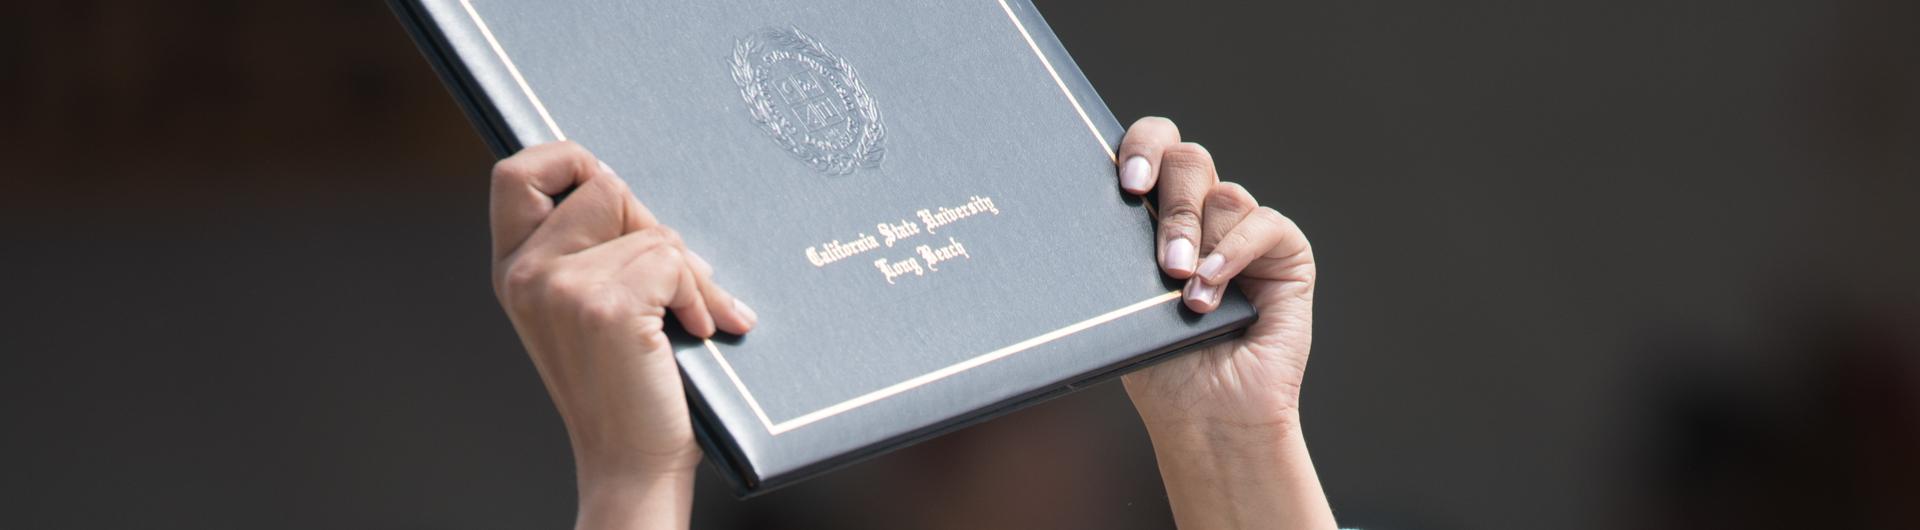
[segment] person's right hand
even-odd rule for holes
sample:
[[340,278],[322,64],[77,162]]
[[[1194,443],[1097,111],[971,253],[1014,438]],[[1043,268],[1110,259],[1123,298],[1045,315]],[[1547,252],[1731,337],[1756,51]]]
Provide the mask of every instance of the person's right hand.
[[533,146],[496,164],[492,176],[493,288],[524,344],[568,430],[575,458],[582,528],[686,526],[691,505],[693,473],[701,455],[693,433],[679,373],[664,331],[669,310],[692,335],[707,337],[718,331],[745,334],[756,322],[753,312],[711,281],[712,268],[686,248],[675,232],[659,223],[635,198],[623,180],[577,144],[562,142]]
[[1227,288],[1239,287],[1254,307],[1258,318],[1239,338],[1205,347],[1124,376],[1123,383],[1152,439],[1176,520],[1181,528],[1336,528],[1333,516],[1311,464],[1301,429],[1298,403],[1312,338],[1312,308],[1317,271],[1313,251],[1303,231],[1292,220],[1257,201],[1244,187],[1219,179],[1211,153],[1199,145],[1182,141],[1176,125],[1163,118],[1143,118],[1130,127],[1118,151],[1120,185],[1131,194],[1158,192],[1160,259],[1165,274],[1186,281],[1185,305],[1203,314],[1218,309]]

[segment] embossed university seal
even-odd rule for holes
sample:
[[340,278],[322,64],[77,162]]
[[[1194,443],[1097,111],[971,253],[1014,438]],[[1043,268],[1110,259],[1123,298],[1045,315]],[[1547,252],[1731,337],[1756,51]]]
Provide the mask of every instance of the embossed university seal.
[[884,156],[881,114],[850,64],[798,28],[763,28],[737,41],[730,62],[732,74],[752,119],[783,148],[818,171],[830,174],[848,174],[860,167],[876,167]]

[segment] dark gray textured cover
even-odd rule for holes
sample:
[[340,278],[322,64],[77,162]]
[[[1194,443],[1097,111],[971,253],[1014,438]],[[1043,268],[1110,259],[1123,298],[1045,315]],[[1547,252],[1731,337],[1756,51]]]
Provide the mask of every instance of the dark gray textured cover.
[[[1252,320],[1251,309],[1234,289],[1218,312],[1203,317],[1184,311],[1155,265],[1151,215],[1115,185],[1112,151],[1123,131],[1027,0],[736,2],[396,0],[395,7],[498,154],[563,137],[586,145],[628,179],[641,200],[717,267],[717,279],[758,310],[762,325],[747,337],[679,341],[678,354],[706,451],[743,493],[755,493],[1098,381],[1199,342],[1232,334]],[[871,235],[883,243],[879,223],[918,223],[923,233],[822,266],[809,261],[806,250]],[[918,246],[943,247],[956,242],[967,252],[933,271],[887,280],[873,261],[919,258]],[[977,197],[991,199],[995,208],[929,232],[918,210],[961,207]],[[739,78],[801,80],[791,94],[749,91]],[[861,163],[832,165],[817,159],[865,133],[866,147],[841,149]],[[813,70],[772,61],[809,54]],[[827,147],[795,154],[809,137]],[[766,125],[774,115],[792,118],[785,126]]]

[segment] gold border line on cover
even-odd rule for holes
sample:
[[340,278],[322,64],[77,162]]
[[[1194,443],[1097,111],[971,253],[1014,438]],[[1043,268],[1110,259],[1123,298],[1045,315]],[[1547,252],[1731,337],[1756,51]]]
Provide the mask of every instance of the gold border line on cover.
[[[778,435],[907,391],[1113,320],[1180,298],[1178,290],[1159,295],[942,368],[776,424],[767,414],[712,340],[704,338],[703,346],[716,361],[770,435]],[[460,0],[463,7],[515,81],[557,140],[566,140],[564,134],[469,0]],[[1005,0],[997,1],[1093,136],[1102,152],[1112,161],[1117,156],[1074,95]]]

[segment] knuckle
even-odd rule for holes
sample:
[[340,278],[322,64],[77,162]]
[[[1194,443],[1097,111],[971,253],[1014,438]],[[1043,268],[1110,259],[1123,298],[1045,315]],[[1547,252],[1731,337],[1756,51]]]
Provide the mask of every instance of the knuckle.
[[501,277],[498,296],[511,305],[518,305],[524,298],[524,294],[538,290],[546,281],[547,270],[537,264],[526,260],[514,260],[506,265]]
[[513,185],[531,180],[534,171],[533,164],[523,155],[503,159],[495,163],[491,171],[491,177],[495,187]]
[[616,291],[608,289],[598,289],[578,294],[573,302],[582,321],[590,325],[603,326],[617,324],[629,320],[631,307],[627,302],[626,298]]
[[1312,243],[1300,226],[1291,218],[1269,207],[1262,207],[1258,212],[1267,222],[1272,230],[1276,230],[1284,239],[1291,239],[1299,241],[1289,256],[1293,258],[1303,260],[1310,268],[1313,260]]
[[1276,228],[1287,232],[1298,233],[1304,238],[1304,233],[1294,220],[1272,208],[1263,206],[1259,209],[1258,213],[1269,222],[1273,224]]
[[1159,116],[1145,116],[1135,121],[1130,127],[1130,129],[1151,129],[1162,130],[1170,132],[1177,132],[1177,127],[1173,121],[1165,117]]
[[1209,151],[1199,144],[1191,142],[1184,142],[1168,147],[1162,155],[1163,165],[1170,169],[1210,171],[1213,167],[1213,160]]
[[1139,119],[1129,126],[1121,141],[1119,156],[1122,160],[1135,156],[1156,157],[1165,146],[1179,141],[1180,136],[1177,128],[1171,120],[1156,116],[1148,116]]
[[1240,184],[1232,182],[1220,182],[1210,189],[1207,199],[1208,207],[1229,209],[1235,211],[1246,211],[1251,210],[1258,206],[1257,200]]
[[639,251],[629,263],[629,267],[636,268],[651,276],[674,274],[685,263],[682,249],[663,238],[656,237],[643,243],[644,249]]
[[559,271],[545,275],[545,280],[535,288],[551,299],[569,305],[577,305],[595,291],[590,281],[582,273],[567,271]]
[[[578,144],[570,141],[559,141],[529,147],[514,155],[496,162],[491,170],[491,176],[495,185],[518,185],[534,181],[542,172],[554,170],[556,164],[570,164],[576,169],[582,166],[582,162],[590,164],[592,160],[591,154]],[[550,151],[558,153],[558,157],[541,153]]]
[[678,282],[680,275],[690,268],[683,250],[672,245],[656,244],[637,255],[629,265],[630,269],[646,276],[650,285]]
[[1166,117],[1154,115],[1150,115],[1141,117],[1134,122],[1133,126],[1152,125],[1173,125],[1172,121]]
[[667,351],[672,347],[671,342],[665,334],[666,328],[665,320],[662,316],[650,314],[642,314],[624,323],[633,329],[631,336],[640,351]]
[[1201,218],[1201,214],[1195,204],[1183,201],[1166,204],[1162,206],[1162,223],[1167,226],[1182,229],[1199,225]]
[[647,247],[685,247],[684,242],[680,234],[675,230],[663,224],[655,224],[630,233],[622,237],[635,237],[645,239]]
[[1233,231],[1224,235],[1215,247],[1217,249],[1224,249],[1233,250],[1245,248],[1251,244],[1251,240],[1247,234],[1239,231]]
[[684,241],[681,235],[677,230],[665,225],[658,225],[649,229],[656,232],[662,241],[673,247],[679,247],[684,245]]
[[685,254],[681,248],[676,245],[661,245],[653,254],[655,258],[664,262],[672,265],[676,271],[685,267],[680,266],[685,263]]
[[584,273],[562,271],[549,275],[541,291],[550,307],[573,312],[584,324],[595,325],[612,323],[623,319],[629,310],[624,298],[618,290],[606,288],[599,282]]
[[[579,180],[601,180],[592,178],[598,175],[596,169],[598,165],[598,159],[589,150],[577,143],[570,141],[563,141],[558,145],[570,172],[574,173]],[[621,179],[604,179],[606,180],[617,181]]]

